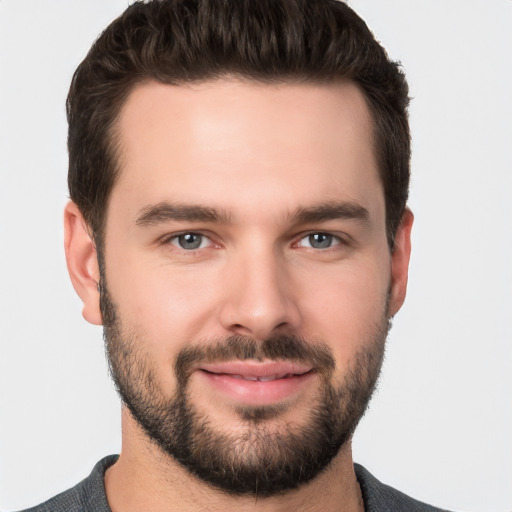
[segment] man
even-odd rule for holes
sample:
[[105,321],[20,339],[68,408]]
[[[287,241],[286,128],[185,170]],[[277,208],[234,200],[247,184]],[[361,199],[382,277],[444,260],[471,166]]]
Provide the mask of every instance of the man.
[[406,208],[410,151],[405,78],[357,16],[344,4],[334,0],[156,0],[132,5],[104,31],[75,73],[68,99],[69,141],[69,184],[71,200],[65,211],[65,245],[69,272],[87,321],[103,325],[110,370],[123,402],[123,443],[121,455],[100,461],[89,478],[32,511],[230,510],[389,511],[434,509],[384,485],[351,459],[351,437],[367,406],[379,374],[390,320],[402,306],[406,290],[413,214]]

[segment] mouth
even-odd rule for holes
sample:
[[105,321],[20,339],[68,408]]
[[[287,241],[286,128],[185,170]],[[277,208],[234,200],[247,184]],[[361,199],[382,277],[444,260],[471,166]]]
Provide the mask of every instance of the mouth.
[[314,374],[314,369],[310,366],[298,363],[273,361],[234,361],[232,362],[205,364],[198,368],[198,373],[212,391],[221,395],[238,405],[257,406],[272,405],[294,397],[301,392],[304,387]]
[[266,376],[252,375],[237,375],[235,374],[231,375],[232,378],[253,381],[264,382],[268,382],[280,379],[283,379],[293,377],[298,375],[289,373],[287,374],[278,374]]

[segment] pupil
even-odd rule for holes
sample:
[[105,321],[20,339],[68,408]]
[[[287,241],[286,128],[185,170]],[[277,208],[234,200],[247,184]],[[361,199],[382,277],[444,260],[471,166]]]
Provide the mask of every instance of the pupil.
[[179,242],[181,247],[185,249],[196,249],[200,246],[201,242],[201,237],[198,235],[191,233],[186,233],[188,234],[181,235],[179,238]]
[[323,233],[315,233],[317,234],[310,235],[309,238],[310,245],[315,248],[327,248],[331,246],[332,240],[332,235],[327,234]]

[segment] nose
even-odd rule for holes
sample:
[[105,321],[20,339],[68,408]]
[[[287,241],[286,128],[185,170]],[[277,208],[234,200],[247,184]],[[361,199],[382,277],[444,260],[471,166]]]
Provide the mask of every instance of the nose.
[[239,255],[236,262],[231,262],[228,275],[225,281],[225,298],[220,311],[220,322],[224,329],[234,334],[248,336],[261,341],[266,339],[273,334],[285,332],[296,332],[301,322],[301,316],[297,296],[298,291],[293,285],[293,281],[285,261],[271,251],[259,251],[243,255]]

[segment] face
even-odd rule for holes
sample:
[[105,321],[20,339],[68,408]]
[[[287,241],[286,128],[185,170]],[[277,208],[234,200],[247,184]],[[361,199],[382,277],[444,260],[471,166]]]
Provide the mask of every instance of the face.
[[[326,467],[352,433],[367,404],[379,372],[389,319],[400,307],[405,289],[408,255],[399,249],[390,254],[386,238],[384,197],[373,152],[370,115],[362,95],[354,85],[266,85],[227,80],[184,86],[173,86],[150,83],[139,86],[126,100],[118,125],[120,174],[111,194],[105,231],[102,305],[108,351],[115,380],[134,419],[161,448],[197,476],[229,492],[272,494],[308,481]],[[84,300],[84,315],[92,321],[99,318],[97,297]]]

